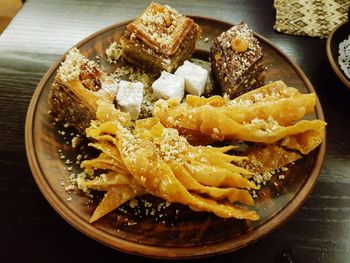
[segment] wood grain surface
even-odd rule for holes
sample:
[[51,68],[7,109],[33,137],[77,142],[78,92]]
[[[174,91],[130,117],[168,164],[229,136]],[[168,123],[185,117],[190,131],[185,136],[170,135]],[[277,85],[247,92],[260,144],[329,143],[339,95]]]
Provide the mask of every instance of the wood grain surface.
[[[24,146],[24,123],[28,105],[36,86],[51,64],[55,62],[67,49],[86,36],[106,26],[132,18],[141,12],[148,3],[143,1],[60,1],[28,0],[0,38],[0,158],[1,170],[0,197],[1,247],[0,262],[61,262],[114,260],[120,262],[157,262],[157,260],[145,259],[116,251],[100,244],[77,231],[62,219],[50,206],[46,201],[33,180],[26,158]],[[315,189],[298,213],[291,220],[278,230],[253,245],[235,252],[207,259],[195,260],[200,262],[348,262],[350,255],[350,137],[349,106],[350,92],[338,79],[328,63],[326,52],[326,41],[307,37],[298,37],[279,34],[273,30],[275,12],[272,1],[249,0],[243,1],[182,1],[166,1],[183,13],[211,17],[234,23],[244,20],[257,32],[267,38],[282,49],[302,68],[313,84],[318,94],[328,123],[327,130],[327,150],[326,159]]]

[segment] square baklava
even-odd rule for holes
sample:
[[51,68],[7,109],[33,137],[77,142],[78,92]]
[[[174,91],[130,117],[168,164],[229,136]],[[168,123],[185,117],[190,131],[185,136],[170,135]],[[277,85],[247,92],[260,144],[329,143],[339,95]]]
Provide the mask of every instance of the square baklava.
[[73,48],[68,53],[58,69],[53,83],[49,92],[49,100],[50,112],[54,119],[64,124],[65,127],[71,126],[75,128],[80,134],[84,134],[86,128],[90,126],[90,121],[96,118],[97,101],[102,100],[113,103],[117,90],[117,86],[113,79],[106,75],[101,69],[98,64],[86,58],[77,48]]
[[187,59],[192,55],[195,49],[195,44],[201,33],[201,28],[191,19],[178,13],[177,11],[169,6],[155,3],[151,3],[141,15],[134,21],[128,25],[126,30],[120,40],[124,58],[131,63],[143,68],[159,73],[164,70],[168,72],[172,72]]
[[227,30],[214,39],[210,52],[210,57],[213,73],[221,88],[223,94],[227,94],[232,99],[248,91],[263,85],[264,81],[264,75],[263,73],[265,68],[262,64],[262,49],[257,38],[254,35],[245,23],[240,23]]

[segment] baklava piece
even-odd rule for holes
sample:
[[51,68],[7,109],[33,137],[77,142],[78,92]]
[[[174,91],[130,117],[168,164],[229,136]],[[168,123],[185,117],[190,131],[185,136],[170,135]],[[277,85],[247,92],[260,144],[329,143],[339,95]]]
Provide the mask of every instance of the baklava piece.
[[166,5],[162,5],[155,3],[151,3],[149,7],[142,13],[140,17],[128,25],[126,30],[120,40],[124,58],[131,63],[136,65],[158,73],[162,71],[172,72],[187,59],[191,57],[195,49],[195,44],[201,33],[201,28],[191,19],[180,14],[172,8]]
[[83,56],[77,48],[73,48],[68,53],[65,59],[61,64],[57,71],[55,78],[49,93],[49,103],[51,115],[58,121],[64,124],[64,126],[73,126],[79,133],[84,134],[86,128],[90,126],[91,120],[95,118],[97,106],[97,101],[101,99],[113,103],[117,92],[117,84],[103,72],[95,62],[89,60]]
[[219,35],[213,42],[210,52],[210,60],[212,64],[212,70],[215,77],[221,87],[223,94],[227,94],[232,99],[248,91],[261,86],[264,84],[264,75],[263,73],[265,68],[262,64],[262,49],[258,41],[254,36],[252,32],[245,23],[240,23]]

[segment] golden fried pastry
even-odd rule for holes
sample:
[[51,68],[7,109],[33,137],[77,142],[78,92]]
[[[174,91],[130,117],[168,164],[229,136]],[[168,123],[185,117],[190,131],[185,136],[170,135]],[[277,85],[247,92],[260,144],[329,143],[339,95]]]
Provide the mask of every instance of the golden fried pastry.
[[281,146],[277,144],[270,144],[268,145],[253,145],[248,148],[243,154],[248,158],[242,161],[242,166],[248,170],[253,172],[256,174],[263,174],[261,173],[277,170],[286,166],[302,158],[303,156],[294,151],[289,151],[285,149]]
[[[97,112],[97,118],[86,131],[87,136],[95,141],[90,145],[102,151],[99,157],[92,160],[84,161],[81,166],[87,170],[96,169],[110,172],[91,180],[84,178],[79,179],[79,188],[85,191],[89,188],[108,192],[90,220],[94,221],[131,198],[142,194],[146,192],[172,202],[184,204],[197,211],[205,211],[212,212],[221,217],[256,220],[259,218],[255,211],[251,211],[241,205],[252,205],[254,202],[248,190],[258,188],[253,182],[248,179],[252,176],[251,172],[234,164],[244,161],[246,157],[229,155],[225,153],[235,147],[230,146],[218,148],[206,146],[191,146],[184,138],[179,135],[177,130],[166,128],[161,125],[158,118],[149,118],[136,121],[135,125],[125,120],[124,113],[117,110],[108,102],[100,101]],[[115,193],[115,199],[111,196]]]
[[227,139],[271,144],[276,142],[282,140],[282,145],[288,148],[298,150],[304,154],[308,153],[319,145],[324,137],[326,123],[320,120],[303,120],[299,121],[305,114],[313,112],[316,101],[316,95],[312,93],[310,94],[301,94],[296,89],[287,87],[283,82],[279,81],[267,85],[247,93],[233,100],[217,96],[209,98],[204,98],[193,96],[187,96],[186,101],[182,104],[177,100],[173,99],[167,101],[161,100],[156,103],[153,114],[160,119],[163,125],[185,131],[185,134],[190,134],[193,130],[197,136],[199,131],[205,138],[209,136],[213,139],[220,141]]

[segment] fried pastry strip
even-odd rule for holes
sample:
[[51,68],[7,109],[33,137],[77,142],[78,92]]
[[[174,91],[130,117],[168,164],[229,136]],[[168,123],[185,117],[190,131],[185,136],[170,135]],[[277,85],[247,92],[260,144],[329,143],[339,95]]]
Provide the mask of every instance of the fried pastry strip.
[[242,166],[248,170],[255,173],[260,174],[262,173],[279,169],[301,158],[301,155],[293,151],[288,151],[279,145],[275,144],[269,145],[261,145],[257,146],[255,145],[248,148],[244,153],[248,158],[242,161]]
[[199,162],[194,162],[191,164],[186,163],[185,166],[186,170],[191,173],[192,177],[198,182],[203,185],[209,186],[222,187],[235,187],[251,189],[257,189],[257,186],[253,183],[245,178],[241,176],[237,172],[233,172],[227,169],[219,167],[214,167],[211,165],[206,164],[202,164]]
[[92,223],[109,213],[123,204],[128,201],[134,198],[143,194],[144,193],[143,188],[139,187],[134,187],[134,185],[126,185],[122,184],[124,185],[116,185],[111,188],[105,195],[104,197],[96,208],[94,212],[89,221],[91,223]]
[[[185,103],[181,104],[176,100],[169,100],[168,103],[158,103],[162,108],[156,108],[155,112],[155,116],[160,117],[162,122],[166,122],[168,127],[173,122],[180,121],[181,125],[177,126],[193,130],[198,130],[198,126],[192,122],[186,123],[186,118],[192,115],[192,119],[200,117],[201,112],[198,108],[208,105],[220,109],[220,112],[238,123],[243,124],[248,123],[255,119],[260,119],[265,120],[272,119],[280,125],[286,126],[291,124],[295,121],[301,119],[305,114],[313,112],[314,107],[316,102],[316,98],[315,94],[301,94],[294,88],[287,87],[283,82],[277,81],[266,85],[258,89],[248,92],[233,100],[219,96],[214,96],[209,98],[205,98],[196,96],[188,95]],[[163,110],[170,110],[169,114],[162,117]],[[170,117],[168,121],[165,117]],[[189,112],[189,116],[185,115]]]
[[128,172],[124,164],[125,163],[120,164],[120,160],[117,159],[117,160],[110,157],[103,152],[96,158],[88,160],[86,160],[81,164],[81,168],[87,169],[88,170],[97,169],[106,170],[110,170],[119,173],[124,173],[122,174],[128,173]]
[[[88,145],[100,150],[114,160],[114,165],[124,171],[128,171],[124,163],[121,158],[119,151],[114,146],[114,145],[107,141],[96,141],[98,142],[91,143]],[[88,164],[88,162],[84,163],[81,165],[83,169],[84,167],[84,166]]]
[[[134,133],[140,137],[151,141],[160,146],[160,151],[164,154],[165,151],[165,159],[171,159],[171,153],[169,156],[169,151],[178,151],[169,146],[170,145],[175,145],[180,143],[176,139],[180,139],[181,148],[187,149],[182,152],[178,153],[177,160],[181,162],[187,169],[195,180],[203,185],[219,187],[223,186],[228,187],[235,187],[251,189],[257,189],[256,185],[246,178],[251,177],[251,173],[245,169],[235,165],[231,162],[239,162],[247,158],[246,157],[229,155],[224,153],[235,148],[234,146],[218,147],[205,147],[201,146],[193,147],[173,129],[167,129],[162,126],[157,118],[150,118],[137,121]],[[173,140],[165,137],[169,137],[176,138]],[[165,144],[169,147],[164,147]]]
[[[91,223],[97,220],[120,206],[124,203],[136,197],[145,193],[144,189],[136,183],[131,174],[121,174],[111,171],[106,174],[102,174],[98,176],[91,180],[87,179],[83,177],[79,177],[77,181],[79,189],[83,190],[85,192],[91,189],[92,190],[103,191],[107,192],[95,210],[89,221]],[[107,168],[103,168],[104,170],[108,169],[108,165]],[[88,162],[87,160],[82,163]]]
[[[214,200],[207,199],[194,194],[189,193],[187,189],[179,181],[169,166],[157,155],[157,151],[155,147],[150,141],[143,140],[138,143],[137,147],[135,147],[134,156],[127,154],[128,150],[121,150],[125,163],[136,180],[143,185],[147,192],[171,202],[177,202],[188,206],[196,210],[201,211],[213,212],[220,217],[226,218],[233,217],[239,219],[244,219],[257,220],[259,217],[256,212],[247,210],[231,205],[227,205],[218,203]],[[124,131],[117,135],[120,142],[126,139],[123,135]],[[119,148],[123,148],[122,143],[121,142]]]
[[89,189],[93,190],[102,191],[108,191],[112,188],[117,185],[130,185],[135,184],[135,183],[131,174],[120,174],[116,172],[112,171],[107,172],[109,173],[99,175],[92,179],[81,178],[81,176],[78,180],[78,183],[79,189],[85,191]]
[[221,141],[227,139],[239,140],[260,143],[271,144],[283,139],[283,145],[294,150],[298,150],[304,154],[308,153],[319,145],[324,137],[326,122],[319,120],[304,120],[296,122],[306,114],[313,111],[316,101],[316,94],[301,94],[296,89],[287,87],[283,82],[279,81],[267,85],[243,95],[233,100],[217,96],[206,99],[194,96],[187,96],[186,102],[182,104],[177,100],[172,99],[167,101],[161,100],[156,103],[153,114],[160,119],[162,124],[167,127],[173,127],[188,135],[192,132],[199,132],[205,136],[209,136],[213,139]]
[[201,194],[205,194],[209,196],[215,200],[221,200],[226,199],[232,202],[237,201],[243,204],[251,205],[255,204],[252,197],[247,190],[235,188],[221,188],[203,185],[197,182],[192,176],[189,171],[186,170],[183,166],[175,164],[170,164],[171,168],[175,173],[177,178],[184,186],[188,191],[192,191]]

